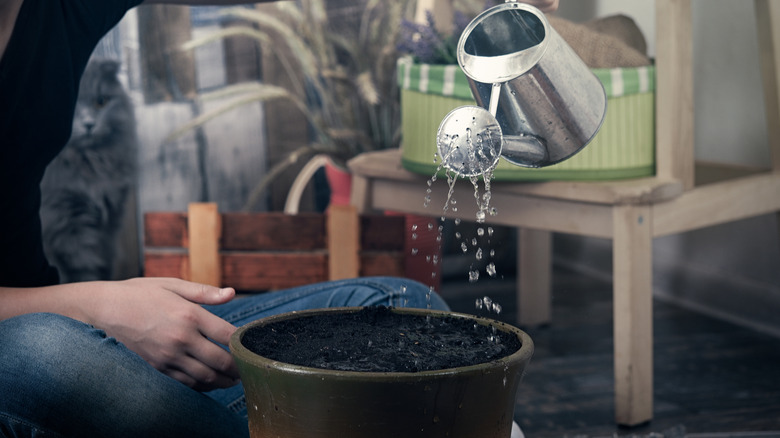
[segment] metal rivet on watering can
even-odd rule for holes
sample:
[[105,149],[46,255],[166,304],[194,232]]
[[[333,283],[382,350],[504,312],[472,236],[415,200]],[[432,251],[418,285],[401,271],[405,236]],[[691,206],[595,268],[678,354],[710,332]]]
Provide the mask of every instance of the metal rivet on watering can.
[[550,25],[543,13],[533,6],[508,1],[485,11],[472,20],[461,35],[457,48],[458,63],[469,80],[472,93],[478,105],[456,108],[443,119],[437,135],[438,152],[445,166],[462,176],[476,176],[495,167],[500,157],[516,165],[527,167],[543,167],[568,159],[589,143],[599,130],[606,113],[606,94],[600,81]]

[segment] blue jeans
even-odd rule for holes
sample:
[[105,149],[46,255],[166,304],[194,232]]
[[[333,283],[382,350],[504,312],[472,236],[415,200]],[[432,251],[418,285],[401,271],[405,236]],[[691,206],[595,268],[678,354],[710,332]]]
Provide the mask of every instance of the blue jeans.
[[[139,356],[100,330],[78,321],[55,314],[28,314],[0,321],[0,437],[248,437],[245,402],[241,385],[205,393],[197,392],[155,370]],[[238,326],[263,317],[295,310],[330,307],[377,305],[426,308],[428,287],[407,279],[391,278],[360,278],[323,283],[236,299],[224,305],[206,307],[215,314]],[[439,295],[431,294],[430,307],[436,309],[448,309]]]

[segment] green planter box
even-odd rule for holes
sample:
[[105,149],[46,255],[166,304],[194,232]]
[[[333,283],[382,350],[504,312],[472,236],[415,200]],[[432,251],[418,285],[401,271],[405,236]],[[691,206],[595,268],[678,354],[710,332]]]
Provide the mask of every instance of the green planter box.
[[[589,145],[569,160],[544,168],[534,169],[515,166],[502,159],[494,173],[495,180],[514,181],[549,180],[598,180],[632,178],[653,175],[655,170],[654,144],[655,140],[654,94],[655,78],[654,66],[635,68],[609,69],[593,69],[594,74],[604,83],[607,94],[607,112],[601,129]],[[440,122],[452,109],[465,105],[474,105],[467,79],[457,65],[435,65],[415,64],[405,58],[398,63],[398,79],[401,91],[403,145],[402,150],[402,165],[410,171],[431,176],[438,169],[433,157],[436,151],[436,135]]]

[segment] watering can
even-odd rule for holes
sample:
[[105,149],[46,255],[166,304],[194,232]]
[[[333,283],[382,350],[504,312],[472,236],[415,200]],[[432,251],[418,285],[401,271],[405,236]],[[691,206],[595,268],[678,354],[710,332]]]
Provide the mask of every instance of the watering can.
[[598,132],[606,113],[606,93],[600,81],[552,27],[542,12],[532,6],[509,0],[483,12],[472,20],[461,35],[457,48],[458,63],[467,77],[477,105],[456,108],[443,119],[437,134],[437,149],[443,164],[458,175],[466,177],[481,175],[495,167],[501,157],[513,164],[526,167],[544,167],[566,160],[585,147]]

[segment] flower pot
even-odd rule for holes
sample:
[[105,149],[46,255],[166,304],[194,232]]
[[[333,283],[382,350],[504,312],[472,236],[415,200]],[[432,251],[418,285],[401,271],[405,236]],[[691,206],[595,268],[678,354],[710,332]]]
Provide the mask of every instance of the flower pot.
[[[251,344],[254,330],[268,330],[280,323],[303,322],[308,325],[316,318],[357,317],[368,308],[338,308],[287,313],[263,319],[239,328],[231,338],[230,347],[237,363],[246,395],[251,437],[318,438],[344,438],[361,437],[384,438],[413,437],[510,438],[516,394],[525,368],[533,352],[533,344],[529,336],[517,328],[493,320],[457,313],[415,309],[385,309],[391,318],[433,321],[432,335],[437,335],[439,324],[462,325],[461,331],[494,329],[496,333],[516,344],[511,352],[486,362],[441,369],[414,372],[337,370],[298,365],[262,356],[251,351],[244,343]],[[420,351],[414,352],[421,335],[387,328],[387,335],[410,340],[405,348],[399,345],[397,356],[422,355]],[[365,341],[351,332],[358,325],[350,322],[337,326],[347,332],[353,345]],[[279,328],[272,339],[299,341],[298,336]],[[371,324],[384,327],[384,320]],[[362,359],[349,359],[353,363],[361,363]]]

